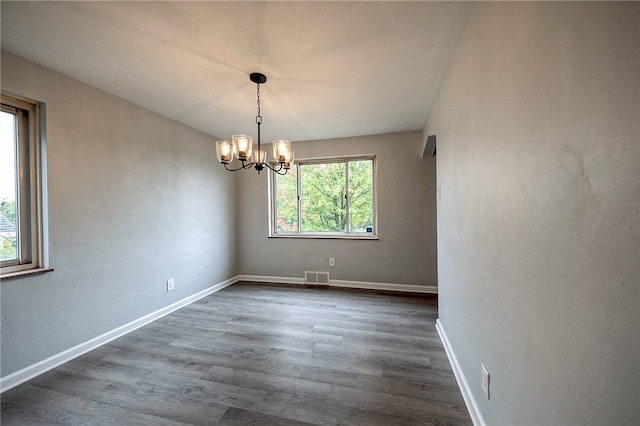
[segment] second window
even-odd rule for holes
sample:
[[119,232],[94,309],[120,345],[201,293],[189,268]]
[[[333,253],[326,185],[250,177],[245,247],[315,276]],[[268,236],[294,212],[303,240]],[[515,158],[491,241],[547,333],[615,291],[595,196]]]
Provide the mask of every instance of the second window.
[[376,232],[375,165],[375,156],[359,156],[324,159],[299,160],[291,169],[288,174],[283,176],[272,173],[271,190],[271,236],[297,236],[343,238],[375,238]]

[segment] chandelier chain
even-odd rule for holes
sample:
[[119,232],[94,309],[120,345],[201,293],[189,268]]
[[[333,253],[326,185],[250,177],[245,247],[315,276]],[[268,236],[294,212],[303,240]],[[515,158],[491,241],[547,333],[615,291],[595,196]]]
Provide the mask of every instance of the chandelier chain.
[[260,104],[260,85],[261,84],[257,83],[257,110],[256,123],[261,125],[262,121]]

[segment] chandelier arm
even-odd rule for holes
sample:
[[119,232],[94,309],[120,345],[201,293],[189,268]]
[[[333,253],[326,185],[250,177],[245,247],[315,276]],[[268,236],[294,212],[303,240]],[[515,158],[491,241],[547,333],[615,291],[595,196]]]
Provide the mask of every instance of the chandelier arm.
[[227,171],[236,172],[234,171],[245,170],[251,168],[255,163],[253,162],[246,164],[245,161],[242,161],[242,166],[237,168],[233,169],[228,168],[228,163],[223,163],[224,166]]
[[[274,172],[279,175],[286,175],[289,169],[283,169],[283,167],[284,163],[279,163],[279,167],[277,169],[271,166],[267,163],[264,163],[264,165]],[[284,172],[281,171],[284,170]]]

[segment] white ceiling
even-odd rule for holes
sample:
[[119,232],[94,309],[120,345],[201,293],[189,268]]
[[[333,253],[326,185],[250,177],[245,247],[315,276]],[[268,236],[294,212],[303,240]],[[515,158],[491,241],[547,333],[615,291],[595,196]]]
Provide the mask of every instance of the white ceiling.
[[1,42],[4,49],[220,138],[229,138],[232,134],[245,133],[255,137],[256,87],[248,78],[251,72],[263,72],[269,80],[261,86],[262,140],[281,138],[297,141],[384,133],[422,129],[458,40],[473,6],[471,2],[384,1],[380,2],[279,2],[156,1],[136,2],[14,2],[1,0]]

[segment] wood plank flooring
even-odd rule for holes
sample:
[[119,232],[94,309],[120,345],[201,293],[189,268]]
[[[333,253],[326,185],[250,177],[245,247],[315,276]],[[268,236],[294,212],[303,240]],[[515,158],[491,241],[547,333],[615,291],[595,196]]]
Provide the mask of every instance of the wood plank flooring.
[[2,394],[1,425],[319,425],[470,425],[471,421],[435,328],[437,306],[436,297],[359,290],[245,283],[237,283]]

